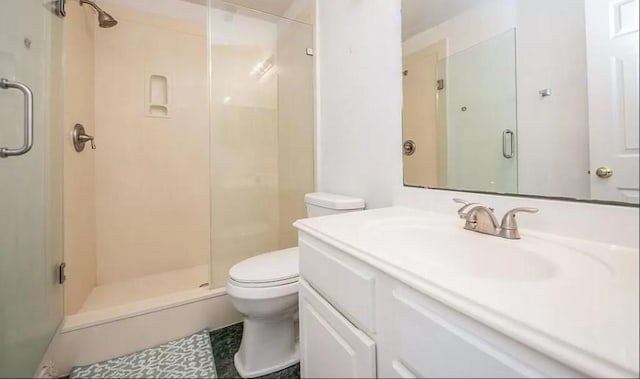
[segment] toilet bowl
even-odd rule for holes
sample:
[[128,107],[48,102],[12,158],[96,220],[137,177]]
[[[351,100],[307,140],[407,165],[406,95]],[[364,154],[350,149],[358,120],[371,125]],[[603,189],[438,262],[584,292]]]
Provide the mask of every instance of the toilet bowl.
[[294,319],[297,315],[298,297],[298,248],[292,248],[260,255],[244,261],[232,267],[227,285],[227,292],[234,306],[244,317],[243,335],[240,349],[234,358],[236,369],[243,378],[257,377],[281,370],[298,362],[299,360]]
[[[298,247],[258,255],[238,263],[230,269],[227,291],[233,305],[244,317],[244,325],[241,346],[234,359],[237,372],[244,378],[251,378],[269,374],[294,365],[299,361],[299,355],[297,341],[298,332],[297,327],[299,259]],[[363,200],[334,194],[317,193],[305,195],[308,217],[341,213],[364,209],[365,205]]]

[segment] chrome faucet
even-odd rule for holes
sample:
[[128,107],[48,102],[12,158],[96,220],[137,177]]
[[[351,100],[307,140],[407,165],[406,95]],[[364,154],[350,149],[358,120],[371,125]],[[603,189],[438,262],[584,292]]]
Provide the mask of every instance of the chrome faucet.
[[453,199],[454,202],[464,204],[458,211],[459,218],[466,220],[464,229],[476,232],[500,237],[508,239],[521,239],[516,220],[517,213],[536,213],[540,210],[536,208],[516,208],[507,212],[503,218],[500,224],[494,213],[494,209],[490,208],[478,203],[470,203],[460,199]]

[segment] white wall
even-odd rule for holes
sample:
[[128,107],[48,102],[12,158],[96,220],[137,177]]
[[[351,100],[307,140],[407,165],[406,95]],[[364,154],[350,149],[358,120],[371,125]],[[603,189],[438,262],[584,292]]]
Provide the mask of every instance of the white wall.
[[[517,40],[518,126],[519,193],[524,194],[571,197],[589,199],[589,148],[588,143],[586,54],[583,0],[491,0],[426,31],[413,36],[403,43],[403,53],[407,55],[442,39],[447,39],[448,55],[452,55],[515,27]],[[537,91],[544,88],[551,88],[554,94],[550,97],[542,99]]]
[[[570,197],[590,200],[588,103],[587,94],[586,47],[584,0],[519,0],[518,11],[518,110],[519,150],[519,191],[523,194]],[[552,97],[541,98],[538,92],[544,88],[552,88]]]
[[516,5],[518,0],[488,0],[475,7],[432,28],[419,33],[403,42],[403,54],[408,55],[443,39],[447,39],[447,47],[448,55],[452,55],[500,34],[516,26],[517,9]]
[[387,206],[391,204],[391,188],[402,183],[401,122],[402,93],[401,30],[400,0],[345,0],[341,1],[317,1],[316,9],[317,87],[318,190],[362,197],[370,208]]

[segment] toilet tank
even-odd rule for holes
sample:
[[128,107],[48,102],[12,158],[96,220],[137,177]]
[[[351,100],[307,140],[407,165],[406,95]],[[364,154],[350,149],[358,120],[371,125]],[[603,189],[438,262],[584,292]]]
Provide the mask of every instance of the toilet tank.
[[340,195],[327,193],[312,193],[305,195],[305,201],[308,217],[316,217],[343,213],[361,210],[365,210],[365,202],[363,199]]

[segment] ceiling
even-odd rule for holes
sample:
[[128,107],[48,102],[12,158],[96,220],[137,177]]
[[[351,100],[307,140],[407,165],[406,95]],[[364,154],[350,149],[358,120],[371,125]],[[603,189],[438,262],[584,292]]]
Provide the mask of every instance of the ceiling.
[[[222,3],[226,3],[251,9],[278,16],[284,16],[286,12],[291,6],[294,0],[218,0]],[[184,0],[186,1],[207,6],[207,0]]]
[[224,0],[224,2],[260,11],[270,14],[278,16],[284,16],[287,10],[289,9],[293,2],[293,0]]
[[[248,14],[245,10],[253,10],[264,13],[265,20],[273,22],[273,18],[267,15],[282,17],[311,25],[314,23],[315,0],[211,0],[211,3],[214,8],[222,9],[233,14],[238,13],[254,17],[260,17],[259,15],[249,12]],[[209,0],[181,0],[188,2],[207,6]],[[174,0],[164,0],[167,1],[176,1]]]
[[449,19],[487,0],[402,0],[402,16],[403,28],[402,33],[403,41],[416,34],[440,24]]

